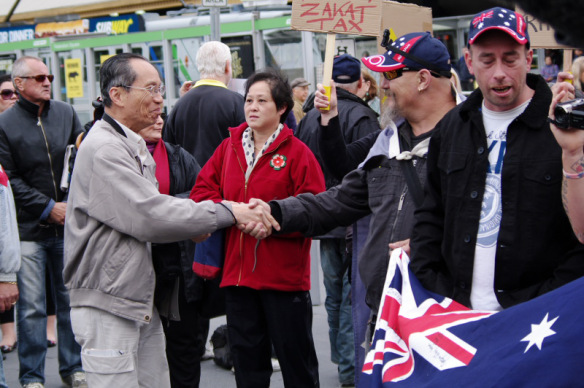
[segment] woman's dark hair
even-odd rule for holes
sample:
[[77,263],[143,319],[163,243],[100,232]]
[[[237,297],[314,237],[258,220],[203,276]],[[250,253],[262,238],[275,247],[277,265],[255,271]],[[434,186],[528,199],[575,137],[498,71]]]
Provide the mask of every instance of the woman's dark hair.
[[294,104],[292,94],[292,89],[286,77],[276,69],[270,68],[266,68],[252,74],[246,81],[244,99],[246,99],[251,86],[256,83],[262,81],[266,82],[270,87],[272,97],[278,110],[286,106],[286,109],[280,118],[280,123],[284,123]]
[[11,82],[12,84],[12,79],[10,74],[2,74],[4,75],[0,75],[0,84],[4,83],[5,82]]

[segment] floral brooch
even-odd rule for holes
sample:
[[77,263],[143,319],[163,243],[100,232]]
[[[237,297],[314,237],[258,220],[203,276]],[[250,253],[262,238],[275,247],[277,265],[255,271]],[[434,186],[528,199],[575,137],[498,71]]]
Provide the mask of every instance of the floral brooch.
[[275,170],[278,171],[285,167],[287,158],[284,156],[279,154],[275,154],[272,158],[270,162],[270,166]]

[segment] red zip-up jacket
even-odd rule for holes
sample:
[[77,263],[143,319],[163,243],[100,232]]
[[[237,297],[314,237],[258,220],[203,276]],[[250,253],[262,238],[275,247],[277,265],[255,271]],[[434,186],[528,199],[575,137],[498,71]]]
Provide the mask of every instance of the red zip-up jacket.
[[[247,181],[245,180],[246,162],[241,139],[243,132],[248,126],[244,123],[238,127],[229,129],[231,137],[223,141],[199,174],[190,196],[194,201],[212,200],[219,203],[222,199],[246,203],[254,197],[267,201],[285,198],[303,193],[311,193],[316,194],[325,190],[324,178],[320,167],[315,157],[308,147],[294,136],[291,130],[285,126],[279,135],[257,162]],[[260,290],[264,289],[286,291],[306,291],[310,289],[310,258],[309,253],[311,240],[297,233],[271,236],[259,242],[253,237],[245,234],[232,226],[226,232],[226,253],[221,286],[244,286]]]

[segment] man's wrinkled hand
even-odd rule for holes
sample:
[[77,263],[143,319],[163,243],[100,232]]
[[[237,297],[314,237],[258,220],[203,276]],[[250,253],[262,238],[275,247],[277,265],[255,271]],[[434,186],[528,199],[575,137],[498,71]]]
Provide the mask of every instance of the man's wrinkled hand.
[[272,232],[272,227],[280,231],[280,226],[270,213],[269,206],[262,205],[256,201],[252,204],[232,204],[232,209],[237,222],[237,227],[245,233],[249,234],[256,238],[260,239],[268,237]]

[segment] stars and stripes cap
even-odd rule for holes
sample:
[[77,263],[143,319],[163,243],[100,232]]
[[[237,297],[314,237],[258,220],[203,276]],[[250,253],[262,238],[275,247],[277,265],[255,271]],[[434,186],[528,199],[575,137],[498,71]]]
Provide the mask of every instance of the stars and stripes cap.
[[470,22],[469,37],[468,45],[472,45],[480,35],[486,31],[493,30],[500,30],[508,34],[518,43],[522,45],[529,43],[529,36],[527,30],[527,25],[522,15],[518,13],[502,7],[496,7],[476,14]]
[[437,39],[431,36],[430,32],[414,32],[402,36],[390,44],[389,49],[386,53],[362,58],[363,64],[369,69],[376,72],[383,72],[397,70],[406,67],[413,69],[428,69],[446,77],[450,77],[451,65],[450,56],[446,47]]

